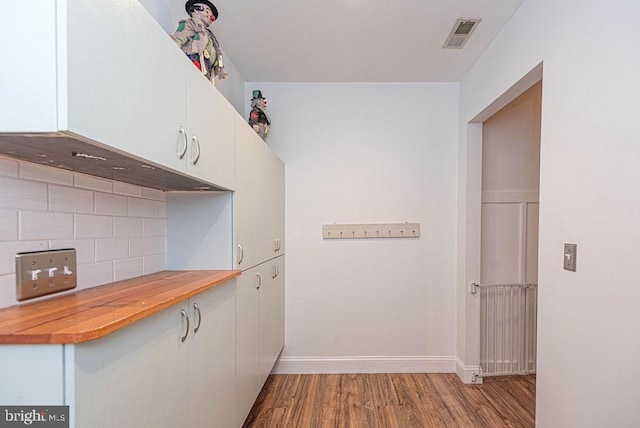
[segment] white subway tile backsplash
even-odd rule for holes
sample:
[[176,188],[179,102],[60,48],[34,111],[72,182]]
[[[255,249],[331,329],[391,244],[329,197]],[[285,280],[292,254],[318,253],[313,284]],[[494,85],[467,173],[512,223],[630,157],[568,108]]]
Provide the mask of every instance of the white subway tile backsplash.
[[158,201],[165,201],[165,194],[163,191],[155,189],[147,188],[142,188],[142,197],[148,199],[150,199]]
[[95,195],[95,213],[98,214],[104,215],[127,216],[128,204],[126,196],[98,192]]
[[157,254],[163,254],[167,252],[166,240],[164,236],[162,237],[158,237],[154,238],[154,253]]
[[99,262],[109,260],[123,259],[129,257],[129,240],[125,238],[119,239],[96,239],[96,261]]
[[166,202],[155,201],[153,205],[153,217],[156,218],[166,218]]
[[73,172],[58,168],[49,167],[29,162],[20,162],[20,177],[24,179],[73,186]]
[[74,173],[74,183],[75,187],[91,190],[103,192],[112,193],[113,189],[113,182],[111,181],[78,173]]
[[69,239],[74,237],[74,214],[70,213],[54,213],[38,211],[23,211],[20,212],[19,240],[58,239]]
[[78,290],[152,273],[166,269],[166,204],[163,192],[16,160],[0,156],[0,308],[20,304],[15,298],[15,254],[21,252],[68,248],[75,248],[78,267]]
[[113,181],[113,193],[130,196],[137,197],[142,197],[142,188],[138,186],[133,185],[126,183],[119,182]]
[[110,283],[114,281],[114,269],[112,261],[108,261],[104,262],[94,263],[79,265],[77,267],[77,285],[76,290],[80,290],[96,286]]
[[79,264],[91,263],[95,262],[95,239],[71,239],[69,240],[53,240],[49,242],[49,249],[53,250],[56,249],[61,249],[74,248],[76,251],[76,263]]
[[118,238],[133,237],[142,237],[142,218],[118,217],[114,217],[114,237]]
[[0,176],[18,177],[19,169],[19,165],[18,161],[4,157],[0,157]]
[[114,261],[114,281],[119,281],[128,279],[138,277],[143,275],[143,258],[130,258],[128,259],[118,260]]
[[0,209],[0,241],[13,241],[18,239],[18,210],[10,210]]
[[128,199],[128,215],[131,217],[145,217],[149,218],[154,217],[154,201],[150,200],[130,197]]
[[18,303],[16,299],[16,281],[15,274],[11,274],[7,275],[0,275],[0,308],[12,306]]
[[143,274],[149,274],[166,270],[166,256],[163,254],[161,255],[145,256],[143,259]]
[[37,210],[47,210],[47,185],[43,183],[34,182],[12,178],[4,177],[0,177],[0,208],[32,209]]
[[166,236],[166,219],[148,219],[144,218],[143,221],[143,236],[147,237],[154,236]]
[[94,213],[94,192],[87,190],[69,187],[53,185],[49,185],[49,211],[58,212],[84,213],[89,214]]
[[129,241],[129,251],[131,257],[152,255],[156,254],[155,249],[155,238],[151,237],[146,237],[142,238],[131,238]]
[[111,238],[113,235],[113,218],[108,216],[90,215],[76,214],[75,223],[75,238]]
[[15,274],[15,255],[20,252],[37,251],[41,251],[48,250],[47,241],[9,241],[9,242],[0,242],[0,275]]

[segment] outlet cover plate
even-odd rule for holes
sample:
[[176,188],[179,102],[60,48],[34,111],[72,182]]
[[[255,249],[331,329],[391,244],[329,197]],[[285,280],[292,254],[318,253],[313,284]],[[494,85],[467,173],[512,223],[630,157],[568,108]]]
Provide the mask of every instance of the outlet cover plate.
[[76,265],[76,249],[61,249],[55,250],[17,253],[15,257],[16,261],[16,297],[18,301],[22,301],[75,288],[77,284]]

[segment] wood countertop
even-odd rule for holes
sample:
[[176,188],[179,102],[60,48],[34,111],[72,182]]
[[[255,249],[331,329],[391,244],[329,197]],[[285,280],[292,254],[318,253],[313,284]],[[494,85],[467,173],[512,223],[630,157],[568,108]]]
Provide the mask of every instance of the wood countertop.
[[94,340],[114,332],[171,306],[241,275],[240,270],[218,270],[214,271],[166,271],[95,287],[35,302],[0,309],[0,344],[72,344]]

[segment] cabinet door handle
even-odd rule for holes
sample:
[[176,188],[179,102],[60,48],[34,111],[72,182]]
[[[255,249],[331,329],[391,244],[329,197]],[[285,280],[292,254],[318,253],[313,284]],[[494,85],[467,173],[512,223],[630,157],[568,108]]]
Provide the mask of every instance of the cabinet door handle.
[[[194,134],[192,137],[193,147],[196,149],[192,151],[191,161],[193,165],[196,165],[200,158],[200,153],[201,155],[200,149],[200,145],[197,136]],[[196,154],[195,159],[193,153],[195,152]]]
[[182,309],[181,312],[182,317],[186,320],[186,330],[183,336],[181,336],[181,342],[184,342],[186,339],[188,335],[189,331],[189,319],[188,315],[184,309]]
[[279,238],[276,238],[277,242],[277,251],[280,251],[281,247],[281,242]]
[[279,248],[278,249],[279,245],[278,240],[276,237],[274,240],[274,246],[273,244],[274,250],[274,252],[277,252]]
[[275,265],[272,265],[272,278],[276,278],[277,276],[277,265],[273,264]]
[[179,126],[178,131],[182,136],[182,141],[183,143],[182,148],[178,147],[177,153],[177,157],[182,160],[186,153],[188,145],[186,132],[184,128],[181,126]]
[[276,277],[279,276],[279,265],[276,264],[275,267],[276,265]]
[[242,263],[244,254],[243,248],[241,244],[238,244],[238,265],[240,265]]
[[256,274],[257,278],[257,284],[256,289],[260,289],[261,285],[261,277],[259,273]]
[[193,307],[195,312],[197,315],[197,323],[194,327],[194,329],[193,331],[195,335],[198,331],[200,327],[201,323],[201,312],[197,303],[194,303]]

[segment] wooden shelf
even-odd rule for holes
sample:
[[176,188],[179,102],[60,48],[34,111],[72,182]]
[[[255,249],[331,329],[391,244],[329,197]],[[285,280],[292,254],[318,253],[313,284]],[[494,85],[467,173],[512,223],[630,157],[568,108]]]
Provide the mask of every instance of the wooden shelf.
[[165,271],[75,292],[61,296],[11,307],[0,310],[0,344],[67,344],[84,342],[100,338],[189,298],[241,275],[240,270],[216,270],[214,271]]

